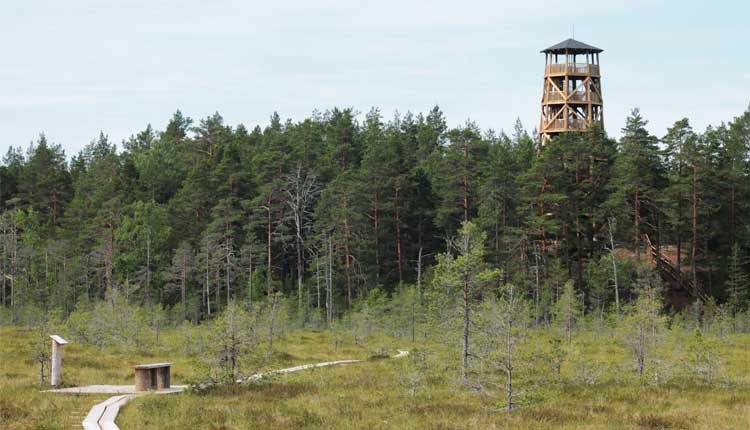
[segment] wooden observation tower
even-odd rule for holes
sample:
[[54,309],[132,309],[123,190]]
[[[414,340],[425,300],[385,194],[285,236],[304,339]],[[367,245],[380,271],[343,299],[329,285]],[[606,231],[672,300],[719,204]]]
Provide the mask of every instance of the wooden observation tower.
[[588,129],[593,122],[602,123],[603,119],[599,55],[603,50],[572,39],[568,39],[542,51],[545,55],[545,70],[540,131],[540,142],[543,144],[559,133],[570,131],[583,131]]

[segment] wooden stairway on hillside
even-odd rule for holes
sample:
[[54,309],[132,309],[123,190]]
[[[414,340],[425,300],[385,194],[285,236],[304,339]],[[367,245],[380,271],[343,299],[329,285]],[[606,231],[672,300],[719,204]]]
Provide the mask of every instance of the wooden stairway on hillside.
[[678,272],[673,262],[660,253],[656,246],[652,243],[648,235],[644,234],[644,240],[652,258],[654,264],[658,269],[662,278],[668,285],[671,289],[679,289],[687,293],[694,298],[706,302],[708,297],[701,287],[696,285],[691,279],[687,279]]

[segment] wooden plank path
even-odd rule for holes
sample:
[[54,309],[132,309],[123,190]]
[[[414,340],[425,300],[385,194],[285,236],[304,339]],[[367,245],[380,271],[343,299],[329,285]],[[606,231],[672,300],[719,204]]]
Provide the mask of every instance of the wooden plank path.
[[119,430],[118,426],[114,423],[121,406],[125,404],[127,401],[136,396],[135,394],[126,394],[112,397],[101,403],[95,405],[90,411],[82,423],[84,430]]
[[284,374],[296,372],[308,369],[337,365],[363,362],[365,360],[341,360],[337,361],[327,362],[303,365],[256,374],[243,378],[237,380],[238,384],[249,381],[259,380],[263,378],[279,374]]
[[[134,386],[93,385],[95,386],[66,388],[68,389],[49,390],[49,392],[62,393],[126,393],[111,397],[104,401],[95,405],[89,412],[82,424],[84,430],[120,430],[115,421],[120,409],[126,402],[139,395],[146,394],[148,392],[136,392]],[[296,372],[308,369],[330,366],[364,362],[366,360],[340,360],[336,361],[308,364],[256,374],[236,380],[238,383],[259,380],[265,377]],[[156,394],[169,394],[183,391],[186,386],[174,386],[168,390],[149,392]],[[410,352],[398,349],[398,353],[390,358],[400,358],[406,356]]]
[[[237,380],[238,383],[242,383],[248,381],[259,380],[265,377],[272,376],[278,374],[286,374],[308,369],[330,366],[337,365],[357,363],[365,361],[360,359],[352,359],[348,360],[342,360],[303,365],[256,374],[243,378]],[[400,358],[408,355],[408,351],[402,350],[398,350],[398,354],[391,357],[392,358]]]

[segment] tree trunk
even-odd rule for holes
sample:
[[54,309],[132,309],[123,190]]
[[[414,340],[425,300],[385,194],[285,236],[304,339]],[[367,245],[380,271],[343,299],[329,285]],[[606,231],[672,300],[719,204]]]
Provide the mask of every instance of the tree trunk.
[[298,295],[298,307],[299,317],[302,318],[303,316],[304,303],[303,296],[304,272],[303,251],[303,244],[301,228],[301,219],[299,213],[296,216],[296,252]]
[[225,271],[224,275],[225,279],[226,299],[227,306],[229,305],[231,298],[231,275],[230,277],[231,269],[232,242],[229,223],[225,223]]
[[273,272],[272,269],[272,226],[271,203],[271,199],[269,195],[267,203],[268,203],[267,210],[267,245],[266,243],[267,249],[267,273],[266,275],[267,293],[269,296],[273,294],[272,277]]
[[507,330],[505,342],[506,344],[506,387],[507,409],[512,410],[514,406],[513,403],[513,367],[511,355],[512,353],[512,340],[511,327],[509,326]]
[[570,344],[572,340],[572,335],[573,315],[572,304],[573,298],[569,297],[566,304],[567,309],[566,310],[566,341]]
[[6,259],[7,261],[7,242],[8,242],[6,225],[3,221],[3,233],[2,237],[3,239],[2,243],[3,249],[2,261],[0,263],[2,270],[2,278],[0,282],[2,283],[2,305],[4,308],[7,304],[6,290],[7,276]]
[[217,262],[217,266],[215,268],[214,275],[216,288],[215,289],[215,309],[216,313],[220,313],[221,285],[221,273],[220,262]]
[[420,246],[418,251],[417,268],[417,287],[419,303],[422,304],[422,289],[421,285],[422,265],[422,260],[423,248],[424,247]]
[[18,294],[17,290],[18,260],[17,231],[18,232],[15,222],[11,227],[11,263],[10,296],[12,320],[14,324],[18,322],[18,302],[17,298]]
[[415,340],[415,329],[416,323],[415,306],[413,302],[412,301],[411,310],[411,342],[413,343]]
[[468,221],[469,194],[469,190],[468,173],[467,175],[468,167],[468,140],[464,139],[463,143],[464,155],[464,164],[463,187],[463,202],[464,222]]
[[[584,260],[581,237],[582,235],[582,231],[580,223],[581,211],[580,207],[576,198],[574,206],[575,216],[576,220],[575,224],[576,244],[576,250],[577,256],[576,260],[577,280],[577,284],[579,288],[583,288],[583,258]],[[578,163],[576,162],[575,174],[576,178],[576,187],[580,187],[580,175]]]
[[[539,217],[543,218],[545,214],[545,206],[543,197],[549,184],[547,176],[544,176],[542,186],[540,192],[540,198],[538,202],[539,210]],[[546,231],[542,223],[540,230],[541,252],[546,254]]]
[[693,163],[693,170],[692,193],[693,197],[692,220],[692,233],[691,256],[691,268],[693,284],[696,289],[698,285],[697,276],[696,261],[698,237],[697,221],[698,215],[697,173],[697,165]]
[[114,226],[111,220],[107,225],[108,229],[108,233],[106,250],[105,257],[106,258],[105,265],[105,274],[106,286],[108,292],[113,288],[113,239],[113,232]]
[[[654,207],[655,228],[654,235],[654,245],[656,253],[656,263],[655,261],[656,272],[660,274],[662,270],[662,266],[661,239],[661,218],[659,214],[658,208]],[[647,251],[651,254],[652,252],[652,248]]]
[[683,213],[683,204],[682,191],[678,195],[678,220],[677,224],[676,253],[676,271],[681,280],[682,270],[681,266],[682,262],[682,235]]
[[379,286],[380,280],[380,272],[379,231],[379,194],[377,191],[374,196],[373,218],[374,224],[374,232],[375,260],[376,280],[375,284]]
[[321,307],[320,273],[320,256],[316,251],[316,259],[315,257],[316,265],[316,288],[317,308],[316,312],[319,316],[319,314]]
[[613,272],[613,276],[615,295],[616,313],[619,317],[620,309],[619,290],[617,268],[615,255],[615,251],[613,235],[612,224],[612,220],[610,217],[608,220],[608,228],[610,244],[610,254],[612,262]]
[[731,190],[730,195],[731,195],[730,202],[730,243],[735,243],[736,239],[736,189],[734,181],[731,186]]
[[182,315],[182,321],[185,321],[187,317],[186,289],[187,287],[187,255],[183,255],[182,262],[181,285],[181,293]]
[[[461,378],[465,384],[466,383],[469,364],[469,281],[469,268],[464,268],[463,285],[463,334],[461,338],[462,343],[461,348]],[[468,253],[470,248],[469,247],[469,234],[464,234],[464,241],[463,245],[464,253]]]
[[538,319],[539,315],[540,277],[540,265],[539,250],[537,245],[534,245],[535,269],[535,276],[534,299],[534,316],[535,320]]
[[45,364],[46,360],[43,358],[38,360],[40,366],[39,377],[39,382],[40,386],[43,386],[45,382],[45,373],[46,375],[45,368]]
[[277,294],[273,293],[272,296],[271,319],[269,329],[269,349],[273,349],[274,330],[275,326],[276,319],[277,301]]
[[403,271],[402,258],[401,235],[400,203],[399,198],[400,184],[396,186],[395,201],[395,217],[396,225],[397,247],[397,267],[398,271],[399,283],[403,282],[402,269]]
[[462,379],[465,383],[467,380],[468,363],[469,351],[469,325],[470,321],[469,308],[469,284],[468,273],[464,273],[463,292],[463,323],[462,346],[462,362],[461,373]]
[[45,298],[42,302],[46,312],[48,309],[49,304],[47,298],[50,296],[55,297],[55,295],[51,292],[46,290],[50,287],[49,276],[49,263],[48,248],[45,246],[44,253],[45,277],[44,281],[45,285],[44,286],[45,292],[44,294]]
[[635,248],[636,260],[640,260],[640,207],[639,194],[639,190],[635,190],[634,209],[634,244]]
[[333,249],[332,238],[329,234],[328,238],[327,251],[328,251],[327,268],[327,277],[326,284],[327,282],[326,293],[327,328],[330,328],[332,323],[333,311]]
[[350,248],[349,237],[350,233],[349,228],[348,205],[347,201],[345,199],[344,203],[345,213],[344,221],[345,247],[345,263],[346,273],[347,295],[347,304],[350,309],[352,305],[352,292],[350,252]]
[[499,220],[498,213],[503,211],[497,206],[499,206],[496,201],[494,206],[493,227],[493,233],[494,237],[493,244],[493,249],[495,256],[495,261],[497,266],[500,267],[501,260],[500,257],[500,241]]
[[248,305],[251,309],[253,305],[253,259],[252,251],[251,247],[248,247],[248,286],[247,284],[248,292]]
[[[72,310],[68,299],[68,295],[66,289],[67,285],[67,255],[63,252],[63,258],[62,265],[63,263],[62,274],[62,282],[63,293],[65,297],[64,302],[65,311],[65,315],[68,316]],[[75,283],[73,283],[72,290],[72,303],[77,303],[75,287]]]
[[639,374],[643,375],[645,371],[645,345],[646,341],[645,340],[645,336],[643,332],[643,328],[640,328],[638,336],[639,336],[637,349],[638,347],[637,355]]
[[147,227],[146,254],[147,259],[146,266],[146,279],[145,298],[146,303],[150,303],[151,273],[150,269],[151,249],[151,230],[150,225]]
[[210,254],[209,241],[207,237],[206,242],[206,263],[205,282],[204,299],[204,303],[207,309],[207,312],[209,319],[211,316],[210,287]]

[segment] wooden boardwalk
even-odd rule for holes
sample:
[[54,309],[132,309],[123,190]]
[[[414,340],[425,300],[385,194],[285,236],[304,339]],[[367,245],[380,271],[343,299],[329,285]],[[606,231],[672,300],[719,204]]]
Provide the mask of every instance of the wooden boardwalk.
[[[135,391],[135,386],[107,385],[93,385],[88,386],[51,390],[47,392],[80,394],[91,393],[117,393],[118,395],[111,397],[104,401],[95,405],[89,412],[82,424],[84,430],[120,430],[115,421],[121,407],[129,400],[143,394],[164,394],[177,393],[185,390],[187,386],[173,386],[169,389],[156,391],[144,392]],[[238,380],[237,383],[259,380],[269,376],[292,373],[308,369],[338,365],[358,363],[366,360],[351,359],[302,365],[255,374]],[[398,350],[398,354],[391,358],[402,358],[410,353],[404,350]]]
[[115,420],[119,412],[120,407],[128,401],[136,396],[136,394],[127,394],[112,397],[101,403],[95,405],[90,411],[82,423],[84,430],[119,430],[119,427],[115,424]]

